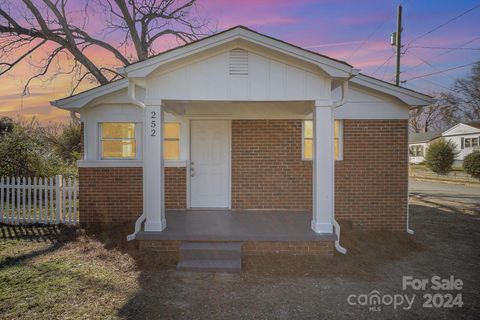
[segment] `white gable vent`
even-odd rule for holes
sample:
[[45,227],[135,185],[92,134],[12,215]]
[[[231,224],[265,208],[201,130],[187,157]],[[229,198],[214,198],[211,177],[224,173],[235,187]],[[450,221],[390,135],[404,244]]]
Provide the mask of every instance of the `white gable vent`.
[[230,51],[229,64],[229,74],[232,75],[248,75],[248,51],[238,48]]

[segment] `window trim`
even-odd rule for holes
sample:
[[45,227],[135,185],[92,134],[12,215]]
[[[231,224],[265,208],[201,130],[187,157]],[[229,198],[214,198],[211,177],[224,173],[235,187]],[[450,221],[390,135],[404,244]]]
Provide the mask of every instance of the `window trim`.
[[[98,159],[106,161],[110,160],[125,161],[140,160],[139,148],[139,144],[142,143],[138,138],[139,136],[139,126],[137,122],[121,121],[110,121],[106,121],[98,122],[98,153],[99,151]],[[135,143],[135,157],[103,157],[103,140],[110,140],[108,141],[117,140],[133,140]],[[103,123],[111,123],[134,124],[134,136],[132,139],[126,138],[109,138],[103,139]]]
[[[464,148],[464,149],[469,148],[467,149],[474,148],[475,148],[480,146],[480,141],[479,137],[467,137],[469,138],[464,138],[464,144],[463,142]],[[476,145],[473,145],[473,141],[475,140],[476,141]],[[469,144],[469,146],[466,145],[468,140]]]
[[[425,155],[425,149],[424,145],[418,144],[414,145],[411,145],[409,148],[409,153],[410,157],[424,157]],[[420,156],[418,150],[421,149],[421,154]]]
[[[337,159],[333,159],[336,161],[342,161],[343,159],[343,119],[335,119],[334,121],[338,123],[339,128],[338,139],[338,155]],[[305,144],[305,140],[310,140],[314,141],[315,135],[314,133],[312,138],[305,137],[305,133],[304,126],[306,121],[314,121],[311,119],[307,119],[302,121],[302,138],[301,142],[302,146],[302,161],[313,161],[313,155],[312,153],[312,158],[305,158],[304,152]],[[334,138],[334,145],[335,143],[335,135]],[[312,147],[314,148],[313,144],[312,142]]]
[[[169,121],[163,123],[164,129],[165,130],[166,123],[167,124],[178,124],[178,138],[166,138],[164,133],[163,136],[163,152],[162,156],[164,161],[167,162],[172,162],[181,161],[181,133],[182,123],[178,121]],[[165,159],[165,141],[178,141],[178,159]]]

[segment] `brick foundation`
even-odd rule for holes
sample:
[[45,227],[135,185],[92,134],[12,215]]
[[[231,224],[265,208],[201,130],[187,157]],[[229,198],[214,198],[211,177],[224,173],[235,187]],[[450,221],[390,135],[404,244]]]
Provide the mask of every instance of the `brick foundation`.
[[[334,250],[334,241],[247,241],[242,243],[242,256],[258,256],[274,254],[304,256],[333,256]],[[189,241],[169,240],[147,241],[141,240],[139,242],[139,248],[142,250],[154,251],[160,253],[179,254],[181,244]]]

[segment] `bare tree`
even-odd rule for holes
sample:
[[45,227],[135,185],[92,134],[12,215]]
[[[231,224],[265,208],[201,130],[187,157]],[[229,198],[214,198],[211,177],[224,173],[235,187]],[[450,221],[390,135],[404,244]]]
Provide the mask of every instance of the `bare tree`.
[[[78,1],[58,0],[20,0],[16,1],[0,0],[0,76],[7,73],[23,62],[28,62],[36,69],[34,74],[26,80],[24,93],[28,93],[29,84],[32,80],[49,76],[54,77],[60,74],[72,74],[72,94],[85,79],[104,85],[120,76],[115,72],[115,67],[128,65],[136,61],[144,60],[156,53],[156,44],[168,36],[173,37],[180,44],[187,43],[214,31],[209,20],[200,14],[195,0],[84,0]],[[89,50],[92,47],[98,47],[115,57],[111,63],[97,63]],[[32,63],[32,55],[43,49],[47,50],[46,57]],[[68,67],[59,62],[61,56],[72,61]],[[101,25],[92,31],[90,21],[95,21],[95,26]],[[111,39],[121,39],[116,41]]]
[[448,94],[442,92],[436,95],[436,102],[431,105],[420,107],[410,110],[410,120],[409,118],[410,131],[415,133],[435,131],[440,131],[452,126],[456,121],[456,108],[446,101],[446,95]]
[[473,65],[471,73],[469,76],[456,80],[453,87],[452,93],[445,94],[444,99],[445,103],[452,106],[452,114],[450,115],[454,121],[480,121],[480,61]]
[[428,132],[434,130],[441,129],[442,121],[442,112],[438,105],[428,105],[430,106],[421,107],[410,110],[410,120],[409,122],[411,131],[417,133],[424,132]]

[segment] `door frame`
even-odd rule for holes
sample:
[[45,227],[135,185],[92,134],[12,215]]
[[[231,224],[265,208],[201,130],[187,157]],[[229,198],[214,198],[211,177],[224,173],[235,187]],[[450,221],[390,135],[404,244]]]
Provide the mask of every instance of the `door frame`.
[[[186,192],[187,200],[187,209],[196,210],[224,210],[226,209],[231,210],[231,206],[232,174],[232,132],[232,122],[231,118],[189,118],[188,121],[188,136],[189,140],[188,145],[188,159],[186,169],[186,182],[187,188]],[[192,159],[192,132],[191,127],[193,121],[223,121],[227,123],[228,127],[228,153],[227,155],[228,159],[227,167],[227,183],[228,187],[227,194],[227,207],[211,207],[213,208],[205,207],[191,207],[191,184],[190,167]]]

